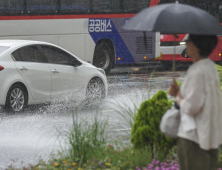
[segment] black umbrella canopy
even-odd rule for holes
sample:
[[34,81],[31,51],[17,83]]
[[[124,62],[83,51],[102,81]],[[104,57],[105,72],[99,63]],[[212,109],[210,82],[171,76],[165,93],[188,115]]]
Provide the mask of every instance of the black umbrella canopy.
[[204,10],[188,5],[176,3],[163,4],[145,9],[143,10],[133,17],[122,28],[126,30],[143,31],[149,31],[165,33],[179,34],[183,33],[207,35],[222,35],[222,27],[219,21],[213,16]]

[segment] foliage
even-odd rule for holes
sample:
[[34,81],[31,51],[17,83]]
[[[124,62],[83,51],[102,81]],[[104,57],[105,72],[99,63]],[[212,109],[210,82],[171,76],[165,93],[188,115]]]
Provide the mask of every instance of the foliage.
[[[155,156],[152,163],[148,164],[148,167],[143,167],[143,170],[179,170],[179,166],[178,159],[176,159],[173,155],[170,160],[169,158],[166,162],[160,162],[158,159],[157,161]],[[138,166],[136,169],[137,170],[141,170]]]
[[[78,113],[73,114],[73,126],[68,132],[65,136],[67,140],[68,148],[59,153],[58,158],[53,158],[44,166],[47,166],[47,169],[52,169],[56,167],[65,169],[77,169],[81,167],[83,169],[110,169],[108,168],[117,169],[134,169],[138,166],[146,166],[148,162],[152,161],[152,157],[150,149],[147,146],[142,149],[134,149],[130,147],[123,148],[121,141],[117,141],[111,145],[107,140],[106,132],[107,126],[107,121],[100,121],[98,113],[91,122],[84,120],[78,120]],[[163,159],[165,157],[159,153],[158,156],[159,159]],[[43,166],[43,164],[40,165]]]
[[88,120],[79,120],[78,116],[78,112],[73,113],[73,123],[72,127],[69,131],[65,133],[65,137],[66,141],[68,148],[66,152],[63,151],[63,157],[75,158],[74,161],[81,165],[87,162],[87,160],[92,158],[96,152],[100,151],[101,150],[106,147],[106,137],[105,130],[107,125],[107,121],[102,121],[100,120],[100,116],[97,112],[95,116],[94,115],[94,120],[86,121]]
[[155,151],[161,150],[167,154],[168,150],[174,146],[176,142],[175,140],[167,137],[163,135],[161,131],[159,129],[159,125],[162,117],[166,110],[172,106],[172,101],[169,101],[165,92],[163,91],[158,91],[152,98],[147,100],[142,103],[135,117],[135,122],[132,129],[131,134],[132,132],[131,141],[133,144],[134,148],[142,148],[146,146],[151,148],[152,155],[154,155]]
[[219,74],[222,74],[222,66],[221,66],[217,64],[215,64],[217,70]]
[[182,84],[182,82],[178,80],[177,80],[176,81],[179,86],[180,88]]
[[[112,145],[108,145],[104,150],[99,151],[96,153],[94,158],[90,159],[85,163],[81,165],[76,161],[74,157],[67,157],[53,158],[47,163],[40,161],[38,165],[30,167],[30,169],[35,170],[44,169],[51,170],[62,169],[66,170],[70,169],[75,170],[93,170],[97,169],[110,170],[112,169],[117,170],[135,170],[137,166],[138,167],[146,167],[148,163],[152,163],[152,157],[150,153],[150,150],[146,147],[142,149],[135,149],[128,147],[129,148],[119,149],[115,149]],[[164,161],[166,160],[161,158],[161,154],[160,153],[157,157],[158,160]]]
[[222,91],[222,66],[218,65],[217,63],[216,66],[220,79],[220,85]]
[[222,144],[219,148],[218,157],[218,166],[221,167],[222,167]]

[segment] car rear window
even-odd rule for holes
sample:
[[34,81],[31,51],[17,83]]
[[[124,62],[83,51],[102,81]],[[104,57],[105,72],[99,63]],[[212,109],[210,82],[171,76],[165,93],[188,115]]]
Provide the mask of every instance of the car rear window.
[[5,46],[0,46],[0,54],[7,50],[9,47]]

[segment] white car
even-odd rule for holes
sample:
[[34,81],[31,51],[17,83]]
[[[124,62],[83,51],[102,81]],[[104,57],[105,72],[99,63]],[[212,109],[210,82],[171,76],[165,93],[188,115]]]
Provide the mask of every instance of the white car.
[[83,94],[83,96],[92,99],[103,99],[107,94],[107,79],[104,70],[96,67],[88,63],[81,60],[71,53],[64,49],[53,44],[38,41],[22,40],[0,40],[0,104],[3,108],[18,112],[28,105],[35,104],[48,103],[58,99],[61,100],[64,95],[74,99],[79,99],[79,94]]

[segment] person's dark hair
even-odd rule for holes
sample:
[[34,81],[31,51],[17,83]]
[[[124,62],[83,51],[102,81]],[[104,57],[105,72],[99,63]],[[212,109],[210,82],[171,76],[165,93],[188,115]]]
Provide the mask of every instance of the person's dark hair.
[[200,55],[204,57],[208,57],[216,46],[218,41],[217,36],[215,35],[195,35],[191,34],[190,33],[189,38],[200,51],[199,50]]

